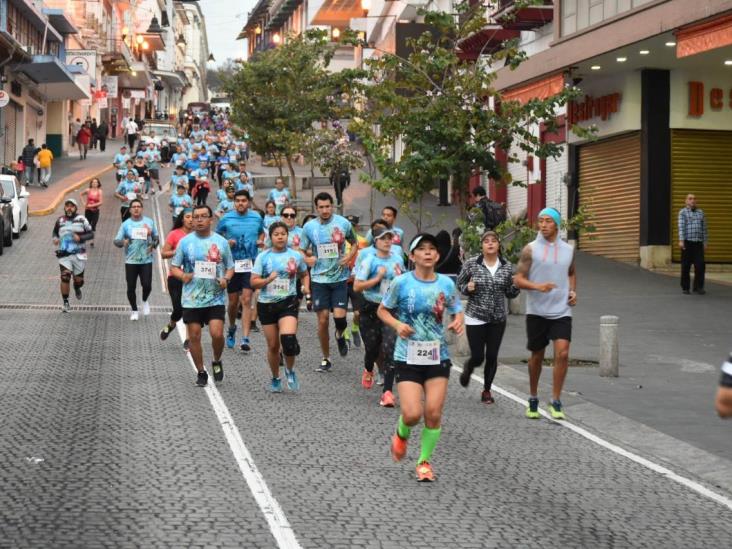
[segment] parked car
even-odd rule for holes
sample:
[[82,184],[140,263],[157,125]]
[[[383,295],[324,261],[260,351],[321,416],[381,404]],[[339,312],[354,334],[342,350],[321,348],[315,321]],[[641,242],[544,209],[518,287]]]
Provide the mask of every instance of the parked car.
[[3,195],[4,186],[0,186],[0,255],[2,255],[5,246],[12,246],[13,241],[12,236],[12,199]]
[[30,195],[25,186],[22,186],[14,175],[0,175],[0,186],[2,189],[2,196],[10,198],[12,207],[12,238],[19,238],[21,231],[27,230],[28,226],[29,208],[28,203],[28,199]]
[[177,130],[176,125],[172,122],[160,120],[146,120],[141,134],[140,147],[143,147],[152,140],[156,145],[160,146],[162,140],[165,139],[170,143],[175,143],[177,140]]

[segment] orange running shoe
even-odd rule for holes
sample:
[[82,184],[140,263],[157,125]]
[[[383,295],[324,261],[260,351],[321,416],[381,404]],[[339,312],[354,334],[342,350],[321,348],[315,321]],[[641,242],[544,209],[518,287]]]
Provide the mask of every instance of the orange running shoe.
[[362,376],[361,384],[364,389],[371,389],[374,383],[374,376],[373,372],[369,372],[369,371],[364,369]]
[[436,479],[433,471],[431,465],[427,462],[421,462],[416,467],[416,477],[418,482],[431,482]]
[[385,391],[382,395],[380,400],[379,405],[383,407],[395,407],[395,397],[391,391]]
[[402,460],[405,456],[407,451],[407,439],[402,439],[399,435],[395,433],[392,438],[391,443],[391,454],[394,461],[398,462]]

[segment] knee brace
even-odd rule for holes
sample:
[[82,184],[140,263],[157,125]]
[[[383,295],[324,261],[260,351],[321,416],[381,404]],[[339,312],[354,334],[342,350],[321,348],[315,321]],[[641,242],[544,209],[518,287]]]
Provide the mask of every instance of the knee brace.
[[83,287],[84,283],[84,276],[82,272],[80,275],[78,275],[74,276],[74,280],[73,284],[74,288],[79,288]]
[[344,332],[347,327],[347,321],[345,317],[343,318],[334,318],[334,322],[337,332],[342,333]]
[[300,347],[296,335],[292,334],[288,334],[286,335],[280,335],[280,341],[284,357],[285,356],[292,357],[300,355]]
[[67,270],[63,270],[60,275],[61,281],[65,283],[69,283],[70,282],[72,277],[72,273],[71,272]]

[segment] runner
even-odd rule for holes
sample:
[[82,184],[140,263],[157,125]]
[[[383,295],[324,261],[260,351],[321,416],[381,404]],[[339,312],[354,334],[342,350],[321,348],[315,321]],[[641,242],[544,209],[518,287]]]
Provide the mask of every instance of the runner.
[[301,253],[288,247],[289,228],[282,222],[275,222],[270,227],[268,233],[273,246],[257,256],[252,272],[251,283],[253,288],[260,289],[257,306],[259,316],[268,346],[267,356],[272,376],[270,391],[276,393],[282,392],[282,383],[279,376],[280,362],[280,349],[285,358],[286,366],[285,374],[288,389],[296,392],[299,388],[299,383],[294,370],[295,357],[300,354],[300,347],[296,337],[299,307],[296,280],[301,280],[306,292],[309,293],[309,280],[306,263]]
[[161,154],[154,142],[150,142],[146,150],[143,155],[149,175],[149,179],[153,182],[152,189],[152,194],[155,194],[155,185],[157,183],[158,191],[162,192],[162,188],[160,182],[159,172],[161,161]]
[[541,373],[545,350],[550,341],[554,341],[554,358],[552,400],[549,405],[551,416],[558,420],[565,419],[560,398],[568,367],[568,359],[572,327],[571,307],[577,303],[574,248],[559,237],[561,217],[558,211],[552,208],[544,208],[538,215],[539,232],[536,239],[522,250],[514,282],[518,288],[527,290],[527,313],[526,317],[527,347],[531,354],[528,366],[529,371],[530,395],[526,416],[531,419],[539,419],[538,383]]
[[236,319],[238,315],[240,303],[242,308],[242,336],[239,348],[247,354],[251,349],[250,335],[252,312],[252,288],[250,284],[251,271],[258,252],[258,246],[264,238],[263,222],[261,216],[255,212],[250,210],[249,194],[245,191],[235,192],[234,206],[235,210],[223,215],[216,228],[216,232],[227,240],[234,258],[235,272],[227,288],[228,296],[228,308],[229,328],[227,333],[226,342],[227,347],[233,348],[235,344],[236,332]]
[[271,200],[267,200],[265,204],[264,229],[268,230],[269,226],[273,223],[281,220],[280,216],[276,212],[276,206],[275,202]]
[[412,428],[424,416],[425,425],[422,431],[420,455],[417,462],[416,473],[417,481],[432,481],[436,479],[429,460],[440,437],[442,412],[446,396],[451,365],[442,316],[447,313],[455,316],[447,328],[459,334],[463,331],[463,313],[454,283],[447,276],[435,273],[435,266],[439,259],[436,239],[432,234],[420,233],[409,244],[409,259],[415,264],[415,270],[404,274],[393,280],[378,310],[378,316],[384,324],[393,328],[399,336],[395,344],[394,357],[401,411],[396,432],[392,438],[391,453],[394,460],[399,461],[404,458]]
[[113,160],[113,164],[116,169],[116,180],[118,184],[122,181],[126,173],[127,167],[127,161],[131,158],[127,153],[127,146],[122,146],[119,153],[116,154]]
[[147,316],[151,313],[148,300],[152,287],[153,250],[159,245],[159,235],[153,220],[143,216],[143,202],[139,199],[133,199],[130,203],[130,218],[124,221],[120,226],[114,241],[114,245],[121,248],[125,248],[126,255],[125,268],[127,288],[127,296],[132,310],[130,320],[137,321],[139,317],[137,306],[136,287],[138,277],[142,288],[143,310],[143,315]]
[[192,208],[193,204],[193,200],[191,196],[186,193],[187,183],[181,180],[176,183],[175,190],[175,194],[172,194],[169,201],[169,207],[174,223],[183,210]]
[[[319,217],[308,222],[303,228],[301,247],[307,255],[306,262],[311,267],[313,307],[318,316],[318,333],[323,357],[316,371],[327,372],[331,369],[328,320],[332,308],[336,332],[335,334],[340,355],[344,357],[348,354],[348,347],[344,334],[347,327],[346,310],[348,295],[347,280],[350,275],[349,264],[358,251],[357,241],[351,225],[344,217],[333,213],[333,199],[330,194],[323,192],[315,196],[314,203]],[[349,255],[344,254],[346,241],[352,244]]]
[[212,371],[215,381],[222,381],[224,376],[223,367],[221,360],[224,344],[223,330],[226,313],[225,306],[225,290],[234,273],[234,263],[229,245],[223,237],[211,232],[212,214],[210,207],[204,205],[194,207],[192,216],[195,232],[186,236],[179,242],[171,263],[171,274],[183,283],[182,301],[184,322],[188,327],[189,347],[190,353],[198,373],[196,384],[200,386],[207,386],[208,375],[203,366],[203,354],[201,342],[201,334],[203,326],[208,325],[212,343],[213,356]]
[[130,216],[130,205],[132,200],[141,198],[142,189],[137,179],[137,174],[135,170],[131,168],[126,171],[125,178],[120,182],[115,191],[114,195],[121,201],[120,214],[123,222],[127,220]]
[[227,183],[224,196],[219,202],[216,207],[215,212],[215,216],[219,219],[223,217],[227,213],[234,210],[235,192],[236,194],[235,186],[231,183]]
[[289,189],[285,189],[285,183],[282,177],[278,177],[275,181],[275,188],[268,193],[267,200],[275,203],[275,214],[279,216],[284,206],[291,202],[291,195]]
[[68,313],[70,309],[69,298],[71,280],[72,276],[75,295],[78,300],[82,299],[82,289],[84,282],[84,274],[87,257],[85,246],[85,242],[93,239],[94,235],[91,225],[87,219],[78,213],[78,204],[74,199],[68,198],[64,204],[64,215],[57,219],[52,232],[53,242],[57,249],[55,253],[58,259],[60,270],[60,290],[63,302],[62,312]]
[[[394,237],[392,243],[395,245],[402,246],[404,230],[395,226],[398,210],[392,206],[387,206],[382,209],[381,218],[386,223],[388,228],[394,230]],[[373,240],[371,232],[369,232],[366,237],[369,244],[372,244]]]
[[[95,177],[90,180],[88,188],[81,191],[80,195],[84,203],[85,208],[84,217],[86,217],[92,227],[92,231],[96,232],[96,228],[98,221],[100,212],[99,208],[103,205],[103,194],[101,186],[101,182],[99,178]],[[90,239],[89,245],[94,248],[94,241]]]
[[133,165],[138,177],[138,181],[141,185],[143,189],[142,198],[144,199],[148,199],[151,187],[150,178],[150,173],[146,165],[145,160],[142,155],[144,153],[139,153],[136,157]]
[[380,320],[377,315],[378,308],[392,280],[406,271],[401,251],[394,253],[392,249],[393,230],[386,227],[383,220],[376,220],[371,226],[376,252],[359,261],[354,283],[354,291],[363,293],[360,316],[365,349],[364,358],[364,371],[362,375],[362,387],[370,390],[374,382],[373,368],[376,362],[385,373],[382,395],[379,404],[384,407],[392,407],[396,404],[393,393],[394,369],[393,358],[396,332]]
[[471,353],[470,359],[465,363],[460,379],[462,387],[468,387],[474,369],[485,360],[484,375],[484,386],[481,396],[481,402],[492,405],[495,401],[491,393],[492,383],[497,370],[498,354],[506,326],[507,311],[505,298],[516,298],[519,294],[519,290],[513,283],[513,266],[500,256],[500,243],[498,235],[493,231],[486,231],[481,238],[482,254],[472,258],[464,263],[457,280],[457,286],[463,294],[469,296],[465,317],[466,330]]
[[[347,282],[348,286],[348,298],[350,302],[353,313],[351,326],[350,324],[344,332],[347,342],[352,343],[356,348],[361,348],[360,317],[363,299],[362,294],[354,290],[355,265],[357,260],[358,253],[369,246],[367,239],[358,233],[359,216],[353,215],[346,215],[345,217],[351,224],[354,233],[357,239],[357,245],[358,251],[351,261],[349,265],[351,272]],[[347,255],[350,251],[351,245],[347,243],[346,250]]]
[[[175,218],[172,230],[168,233],[165,243],[161,252],[162,259],[172,259],[179,243],[183,238],[192,232],[193,228],[193,216],[191,208],[183,208]],[[166,340],[168,336],[175,328],[177,323],[182,317],[183,311],[181,302],[183,285],[182,281],[175,277],[170,272],[167,278],[167,286],[173,309],[168,324],[161,330],[160,335],[161,340]],[[184,340],[184,348],[188,349],[189,339]]]

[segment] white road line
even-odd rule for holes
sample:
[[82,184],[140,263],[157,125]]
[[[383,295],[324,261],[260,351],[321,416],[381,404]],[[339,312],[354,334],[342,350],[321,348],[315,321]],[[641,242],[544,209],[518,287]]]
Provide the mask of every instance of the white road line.
[[[732,499],[718,493],[695,481],[677,474],[669,469],[605,440],[581,427],[565,420],[559,421],[553,420],[548,412],[540,408],[539,411],[542,416],[613,452],[641,465],[661,475],[682,485],[703,496],[732,510]],[[493,385],[492,390],[505,397],[523,406],[527,406],[527,400],[503,388]],[[483,384],[483,378],[473,373],[470,378]],[[452,366],[456,371],[463,372],[462,368],[458,366]]]
[[[285,549],[300,549],[301,547],[289,522],[278,502],[270,491],[263,476],[259,471],[224,401],[215,384],[209,383],[204,390],[215,413],[231,451],[248,486],[267,522],[270,530],[279,547]],[[181,343],[186,340],[186,332],[182,323],[178,322],[176,327]],[[190,354],[186,353],[188,359],[194,371],[197,371]],[[163,262],[158,246],[159,265],[164,265],[167,271],[167,264]],[[161,223],[159,230],[161,241],[165,239]],[[157,199],[155,199],[158,215],[160,215]]]
[[162,258],[161,251],[163,245],[165,241],[165,234],[162,223],[162,219],[159,208],[158,194],[156,193],[153,197],[153,201],[155,206],[154,211],[155,222],[158,229],[159,239],[159,243],[156,249],[158,260],[158,266],[163,294],[167,293],[166,278],[164,270],[164,262]]

